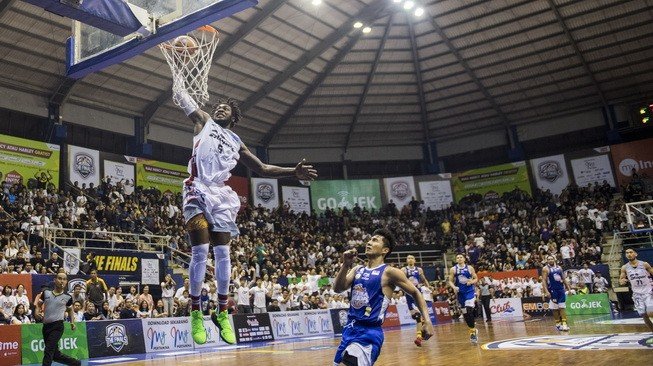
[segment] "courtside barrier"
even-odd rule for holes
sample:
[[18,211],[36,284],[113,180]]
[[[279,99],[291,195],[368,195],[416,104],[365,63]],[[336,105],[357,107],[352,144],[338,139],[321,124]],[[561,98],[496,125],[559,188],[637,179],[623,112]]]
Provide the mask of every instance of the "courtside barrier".
[[257,314],[234,314],[232,320],[238,344],[239,343],[262,341],[274,340],[270,318],[268,313],[259,313]]
[[581,315],[604,314],[611,314],[611,305],[607,294],[603,293],[601,294],[573,295],[567,296],[566,307],[567,314],[572,315]]
[[549,301],[543,301],[542,297],[531,297],[527,298],[522,298],[522,308],[525,315],[532,316],[547,316],[552,315],[552,311],[549,308]]
[[86,322],[89,355],[91,358],[145,353],[145,345],[142,319],[123,319],[125,320],[99,321]]
[[437,301],[433,303],[433,307],[435,314],[436,319],[436,323],[439,324],[447,323],[452,321],[452,317],[448,302],[444,301]]
[[[516,317],[523,317],[522,303],[520,298],[501,298],[497,299],[490,299],[490,307],[492,319],[496,319]],[[483,312],[484,316],[485,318],[485,312]]]
[[17,365],[22,363],[21,354],[21,346],[22,342],[21,337],[21,325],[2,325],[0,328],[0,364],[5,365]]
[[[22,364],[28,364],[41,363],[45,346],[42,334],[43,324],[26,324],[21,325],[22,355]],[[77,359],[85,359],[89,358],[89,354],[87,344],[87,338],[86,323],[77,322],[75,331],[71,330],[70,324],[64,323],[64,333],[59,343],[59,348],[61,352]]]

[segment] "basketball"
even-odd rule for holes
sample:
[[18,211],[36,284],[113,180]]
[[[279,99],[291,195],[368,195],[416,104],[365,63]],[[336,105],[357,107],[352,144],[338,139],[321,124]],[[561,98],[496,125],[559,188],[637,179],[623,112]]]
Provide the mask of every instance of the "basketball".
[[175,51],[179,53],[183,53],[189,55],[193,55],[197,51],[198,47],[197,41],[191,36],[184,35],[178,37],[174,39],[173,44]]

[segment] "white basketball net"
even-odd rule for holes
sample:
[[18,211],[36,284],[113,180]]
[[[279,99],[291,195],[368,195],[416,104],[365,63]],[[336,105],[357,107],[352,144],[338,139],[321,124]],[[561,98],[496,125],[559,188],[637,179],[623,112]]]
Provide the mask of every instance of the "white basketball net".
[[175,42],[177,38],[159,44],[159,47],[164,55],[169,66],[170,66],[173,78],[173,101],[179,107],[184,108],[182,101],[178,100],[177,95],[185,89],[201,107],[209,101],[208,86],[208,76],[212,62],[212,58],[217,46],[219,39],[219,34],[213,27],[207,26],[203,26],[188,34],[196,43],[198,47],[188,47]]

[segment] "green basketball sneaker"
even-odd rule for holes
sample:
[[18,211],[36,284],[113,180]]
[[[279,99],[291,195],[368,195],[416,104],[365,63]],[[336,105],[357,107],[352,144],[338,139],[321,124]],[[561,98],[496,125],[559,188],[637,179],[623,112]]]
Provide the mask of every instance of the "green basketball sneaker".
[[221,312],[212,312],[211,319],[216,326],[220,331],[220,338],[224,341],[229,344],[236,344],[236,339],[235,334],[229,321],[228,314],[226,310]]
[[193,340],[198,344],[202,344],[206,343],[207,339],[206,331],[204,327],[203,320],[203,316],[200,310],[195,310],[191,312],[191,329]]

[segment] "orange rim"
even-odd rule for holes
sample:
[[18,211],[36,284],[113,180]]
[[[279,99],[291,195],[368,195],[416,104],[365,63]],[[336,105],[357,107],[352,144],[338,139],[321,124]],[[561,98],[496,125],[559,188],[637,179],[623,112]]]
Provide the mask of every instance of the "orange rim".
[[196,29],[196,31],[201,31],[210,33],[214,33],[219,34],[219,32],[213,27],[209,25],[205,25]]

